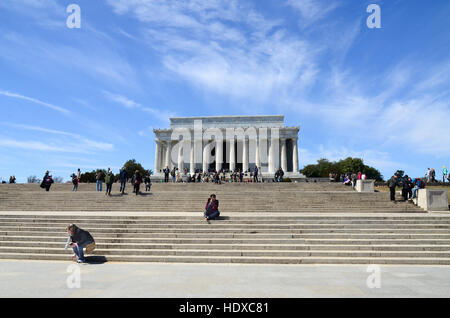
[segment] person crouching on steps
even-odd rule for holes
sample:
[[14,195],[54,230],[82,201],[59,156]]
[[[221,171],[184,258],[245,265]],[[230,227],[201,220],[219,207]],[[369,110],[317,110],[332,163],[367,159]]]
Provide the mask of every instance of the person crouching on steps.
[[67,228],[67,232],[70,236],[67,241],[66,248],[72,247],[75,254],[72,257],[73,259],[78,258],[77,263],[85,263],[86,261],[84,255],[83,249],[86,248],[86,253],[91,253],[95,248],[95,242],[93,238],[90,233],[77,227],[75,224],[70,224]]
[[220,216],[220,212],[218,210],[219,205],[219,201],[216,199],[216,195],[214,194],[212,194],[208,199],[205,207],[205,211],[204,218],[205,216],[205,221],[208,221],[212,219],[215,219]]

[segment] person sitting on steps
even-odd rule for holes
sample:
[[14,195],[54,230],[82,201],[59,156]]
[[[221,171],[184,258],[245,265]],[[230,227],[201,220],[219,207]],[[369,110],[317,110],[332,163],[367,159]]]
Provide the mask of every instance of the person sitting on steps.
[[205,212],[204,215],[205,221],[209,222],[209,220],[218,218],[220,216],[220,212],[218,210],[219,205],[219,201],[216,199],[216,195],[215,194],[211,194],[210,198],[208,198],[205,208]]

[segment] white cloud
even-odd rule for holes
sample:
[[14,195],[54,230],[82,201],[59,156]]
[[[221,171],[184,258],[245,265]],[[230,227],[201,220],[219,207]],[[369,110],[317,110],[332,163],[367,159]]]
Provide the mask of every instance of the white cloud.
[[99,151],[111,151],[115,149],[113,144],[92,140],[76,134],[63,131],[45,128],[37,126],[9,123],[3,123],[3,124],[17,129],[41,132],[47,134],[62,136],[60,139],[49,139],[45,141],[23,141],[6,137],[0,138],[0,145],[6,147],[30,150],[57,152],[82,153],[89,153]]
[[94,151],[110,151],[114,149],[114,145],[106,143],[96,142],[86,139],[82,139],[76,143],[76,141],[68,142],[61,141],[57,142],[47,142],[32,140],[19,140],[2,137],[0,135],[0,146],[4,147],[20,149],[26,150],[30,150],[50,152],[73,153],[79,153],[90,154]]
[[4,147],[15,148],[30,150],[46,151],[57,152],[65,152],[69,149],[65,148],[62,148],[58,146],[50,145],[37,141],[22,141],[10,139],[2,138],[0,138],[0,146]]
[[136,109],[150,114],[156,118],[161,122],[167,122],[168,118],[173,117],[174,113],[170,112],[170,111],[152,108],[153,107],[144,106],[125,96],[119,94],[115,94],[107,91],[103,91],[104,96],[113,102],[121,105],[129,109]]
[[7,91],[0,90],[0,95],[23,100],[36,104],[46,107],[53,110],[57,111],[66,115],[70,113],[67,109],[48,103],[41,101],[37,99],[18,94],[9,92]]
[[107,91],[103,91],[104,95],[109,99],[114,102],[120,104],[125,107],[128,108],[132,109],[133,108],[138,108],[142,107],[142,105],[124,96],[116,94],[111,93]]
[[379,122],[384,123],[383,130],[383,135],[387,138],[386,143],[395,145],[398,144],[405,145],[417,152],[425,154],[431,154],[435,157],[450,156],[450,147],[448,143],[450,135],[449,129],[450,105],[450,101],[440,101],[428,96],[417,99],[409,99],[402,101],[392,103],[380,116]]
[[54,130],[36,126],[33,126],[21,124],[7,123],[2,123],[5,125],[16,128],[21,129],[35,131],[53,134],[64,135],[66,136],[79,137],[79,135],[62,131]]
[[[449,83],[448,62],[444,62],[432,70],[438,69],[442,72],[429,71],[427,65],[411,61],[402,61],[376,76],[375,80],[371,78],[371,83],[376,82],[374,91],[367,88],[366,79],[352,72],[336,70],[326,83],[327,90],[320,101],[301,100],[294,102],[288,99],[282,101],[285,109],[300,116],[306,115],[326,125],[334,137],[338,137],[347,144],[371,144],[378,150],[385,151],[389,149],[400,149],[416,154],[425,154],[437,158],[450,155],[448,124],[450,116],[450,102],[448,98],[450,91],[444,84]],[[435,76],[439,73],[443,78]]]
[[53,31],[58,30],[64,30],[66,27],[66,8],[57,1],[59,0],[0,0],[0,9],[13,12],[13,14],[26,18],[26,23],[35,26],[45,29],[49,29]]
[[[21,68],[26,68],[27,72],[35,72],[41,75],[43,67],[50,67],[52,70],[64,73],[63,78],[72,74],[75,70],[99,79],[111,82],[127,86],[132,86],[136,85],[135,74],[134,70],[127,60],[118,55],[114,49],[115,43],[110,41],[104,45],[105,36],[100,32],[90,32],[91,37],[84,37],[78,43],[76,36],[71,43],[67,45],[59,43],[46,41],[41,38],[29,36],[12,32],[6,32],[0,35],[0,44],[3,48],[0,51],[0,58],[5,60],[9,63],[14,63]],[[91,49],[94,45],[95,50]],[[39,61],[38,65],[35,61]]]
[[[160,55],[162,63],[175,80],[179,79],[206,92],[248,100],[245,112],[287,112],[292,120],[305,118],[318,121],[318,126],[330,128],[329,136],[337,135],[348,144],[374,145],[379,154],[373,154],[374,158],[390,149],[401,147],[405,150],[432,155],[447,155],[450,151],[446,141],[448,137],[444,122],[449,118],[448,87],[448,63],[441,63],[432,74],[426,70],[428,66],[413,58],[404,60],[391,67],[383,67],[375,74],[369,74],[363,69],[350,69],[345,58],[361,32],[361,19],[343,23],[339,21],[325,21],[326,17],[342,4],[338,1],[327,2],[320,0],[290,0],[286,3],[300,13],[300,28],[316,26],[316,22],[322,22],[318,31],[327,30],[327,34],[314,39],[288,28],[280,21],[265,18],[249,5],[244,6],[240,1],[192,1],[108,0],[117,14],[133,16],[141,23],[142,37],[151,48]],[[390,168],[390,159],[382,156],[383,160],[378,159],[378,163]],[[390,125],[392,118],[404,118],[395,125]],[[407,128],[418,126],[423,127],[414,132]],[[235,102],[237,110],[242,111],[241,103]],[[435,98],[425,97],[428,93]]]
[[146,28],[144,38],[149,46],[160,53],[162,62],[166,69],[199,88],[228,96],[250,98],[260,101],[267,101],[271,97],[293,91],[298,93],[307,88],[315,81],[318,70],[314,59],[317,49],[305,41],[291,35],[281,28],[281,21],[266,19],[249,6],[237,1],[150,1],[146,0],[124,1],[108,1],[117,14],[133,14]]
[[323,18],[338,7],[338,3],[334,1],[310,0],[288,0],[286,3],[298,11],[301,15],[300,25],[305,27]]

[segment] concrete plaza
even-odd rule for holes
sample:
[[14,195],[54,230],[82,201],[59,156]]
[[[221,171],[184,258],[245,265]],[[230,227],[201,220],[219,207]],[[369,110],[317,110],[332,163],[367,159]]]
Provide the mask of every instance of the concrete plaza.
[[163,298],[188,297],[192,298],[205,297],[242,298],[259,297],[264,298],[281,297],[285,298],[298,297],[450,297],[450,266],[403,266],[381,265],[380,288],[368,288],[367,283],[368,277],[374,272],[367,272],[368,267],[363,265],[244,265],[202,264],[111,263],[80,265],[80,288],[69,288],[67,283],[76,268],[68,266],[76,264],[70,262],[26,261],[1,260],[0,265],[0,297],[148,297]]

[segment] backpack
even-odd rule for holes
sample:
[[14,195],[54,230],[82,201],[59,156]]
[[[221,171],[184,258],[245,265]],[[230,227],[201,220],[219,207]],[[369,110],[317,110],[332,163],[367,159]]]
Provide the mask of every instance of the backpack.
[[425,182],[424,181],[420,179],[420,187],[418,188],[423,189],[425,188]]

